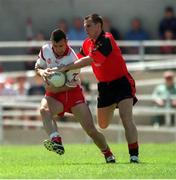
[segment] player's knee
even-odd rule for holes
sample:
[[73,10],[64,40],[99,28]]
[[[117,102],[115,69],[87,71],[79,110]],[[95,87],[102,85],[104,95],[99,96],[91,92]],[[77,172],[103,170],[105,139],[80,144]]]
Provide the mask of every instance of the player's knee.
[[108,126],[108,124],[104,123],[99,123],[99,127],[102,129],[106,129]]
[[44,114],[49,112],[49,109],[46,107],[42,107],[44,106],[40,107],[40,114]]

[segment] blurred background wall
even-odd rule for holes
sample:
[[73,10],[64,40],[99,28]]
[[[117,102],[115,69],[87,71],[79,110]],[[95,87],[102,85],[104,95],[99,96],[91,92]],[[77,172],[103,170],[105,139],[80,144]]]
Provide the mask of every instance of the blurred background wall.
[[106,16],[110,17],[114,25],[118,27],[122,34],[129,29],[131,19],[134,17],[139,17],[142,19],[144,28],[149,31],[153,39],[158,39],[157,30],[159,21],[163,15],[164,8],[169,5],[176,9],[176,0],[112,0],[51,0],[0,0],[0,20],[1,24],[0,33],[0,41],[5,40],[25,40],[26,38],[25,30],[26,18],[31,17],[33,21],[33,25],[36,32],[42,30],[48,36],[53,29],[60,18],[65,18],[69,21],[71,21],[73,17],[78,16],[84,17],[84,16],[94,12],[101,14],[102,16]]

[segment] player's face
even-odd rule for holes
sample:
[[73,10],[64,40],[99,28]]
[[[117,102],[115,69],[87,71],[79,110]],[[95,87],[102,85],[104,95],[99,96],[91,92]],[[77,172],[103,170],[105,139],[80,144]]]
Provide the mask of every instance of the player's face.
[[84,20],[84,27],[87,34],[89,38],[96,39],[99,34],[98,35],[99,31],[100,25],[98,22],[97,24],[93,23],[94,22],[90,19],[86,20]]
[[61,56],[65,53],[67,46],[67,40],[63,39],[58,42],[52,41],[52,46],[54,50],[54,51],[57,55]]
[[165,78],[166,84],[168,87],[175,85],[174,84],[174,78],[171,76]]

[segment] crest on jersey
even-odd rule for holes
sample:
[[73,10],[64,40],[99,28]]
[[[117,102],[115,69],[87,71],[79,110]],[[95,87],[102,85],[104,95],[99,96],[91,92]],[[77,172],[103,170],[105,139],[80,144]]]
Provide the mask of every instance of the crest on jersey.
[[48,65],[49,64],[51,64],[51,59],[49,57],[47,60]]

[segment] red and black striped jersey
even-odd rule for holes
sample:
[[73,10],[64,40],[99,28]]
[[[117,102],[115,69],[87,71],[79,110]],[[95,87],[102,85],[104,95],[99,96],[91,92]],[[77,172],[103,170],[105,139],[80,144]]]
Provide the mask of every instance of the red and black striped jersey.
[[114,39],[111,33],[106,33],[102,31],[102,32],[95,42],[93,39],[88,38],[84,41],[78,57],[83,56],[89,56],[94,60],[91,64],[94,73],[96,77],[99,82],[108,82],[122,77],[128,74],[128,70],[127,69],[126,64],[122,56],[120,49]]

